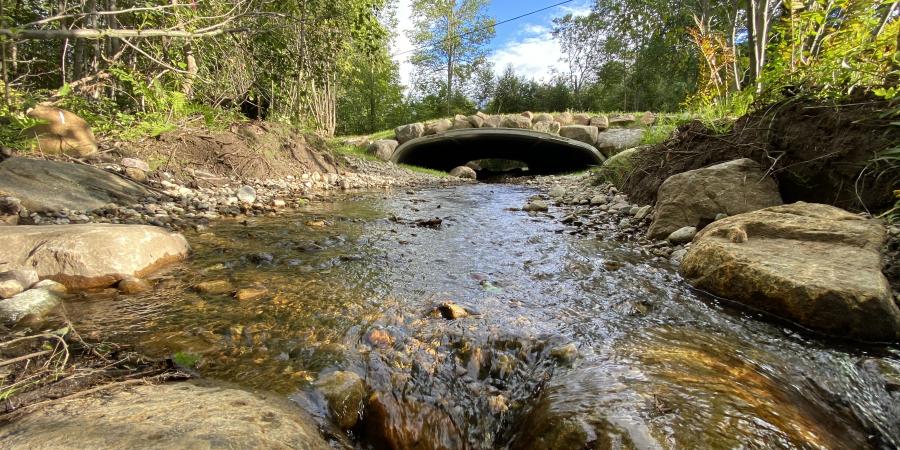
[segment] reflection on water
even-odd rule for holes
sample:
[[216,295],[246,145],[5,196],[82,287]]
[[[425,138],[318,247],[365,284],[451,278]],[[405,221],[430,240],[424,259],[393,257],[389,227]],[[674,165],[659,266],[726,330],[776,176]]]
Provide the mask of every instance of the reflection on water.
[[[374,194],[329,204],[314,205],[292,216],[220,223],[208,231],[188,236],[195,252],[190,261],[158,277],[154,292],[115,299],[90,298],[67,305],[80,331],[136,344],[141,351],[160,356],[181,352],[200,354],[200,374],[288,394],[306,389],[320,371],[338,368],[360,372],[372,392],[364,426],[354,431],[358,446],[400,445],[416,441],[421,448],[550,448],[594,441],[598,447],[669,448],[832,448],[891,447],[900,442],[900,401],[887,391],[879,368],[899,365],[897,348],[846,348],[755,317],[690,291],[666,263],[654,263],[629,244],[571,235],[554,218],[507,210],[524,204],[533,191],[514,186],[474,185],[383,197]],[[197,282],[227,279],[235,288],[265,286],[267,297],[241,302],[228,295],[199,294],[192,288]],[[436,318],[429,311],[450,299],[477,314],[455,322]],[[442,218],[440,227],[417,226],[415,220]]]

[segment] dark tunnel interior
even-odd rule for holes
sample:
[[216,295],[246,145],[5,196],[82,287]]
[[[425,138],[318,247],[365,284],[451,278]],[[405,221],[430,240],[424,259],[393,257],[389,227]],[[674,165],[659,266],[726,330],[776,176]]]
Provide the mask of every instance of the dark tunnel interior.
[[498,159],[520,161],[527,165],[530,173],[546,174],[571,172],[602,164],[604,160],[602,154],[591,145],[553,135],[523,129],[482,128],[454,130],[435,135],[419,138],[405,143],[396,150],[392,158],[394,162],[447,171],[475,160]]

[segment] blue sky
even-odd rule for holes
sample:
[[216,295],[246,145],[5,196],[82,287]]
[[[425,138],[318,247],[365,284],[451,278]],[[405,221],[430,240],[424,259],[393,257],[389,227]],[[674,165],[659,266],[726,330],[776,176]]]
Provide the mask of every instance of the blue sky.
[[[552,19],[569,13],[578,14],[586,14],[589,10],[592,0],[573,0],[572,2],[508,23],[497,26],[495,37],[489,45],[491,61],[495,63],[495,69],[498,73],[503,71],[510,64],[519,75],[542,80],[550,77],[554,69],[563,69],[559,62],[560,52],[559,46],[550,33]],[[494,17],[498,22],[558,3],[563,0],[491,0],[488,9],[488,14]],[[395,49],[395,53],[413,48],[404,34],[410,27],[409,0],[400,0],[398,12],[399,29]],[[401,77],[404,83],[408,83],[411,70],[407,60],[409,53],[396,57],[401,66]]]

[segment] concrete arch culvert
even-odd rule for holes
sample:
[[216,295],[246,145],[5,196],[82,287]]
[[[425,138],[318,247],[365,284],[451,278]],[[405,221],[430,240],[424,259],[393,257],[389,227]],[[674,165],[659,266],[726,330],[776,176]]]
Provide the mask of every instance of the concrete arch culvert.
[[586,143],[554,135],[529,130],[506,128],[453,129],[439,134],[421,137],[405,142],[394,151],[390,161],[446,171],[475,160],[492,159],[500,159],[520,161],[526,164],[532,173],[561,173],[581,170],[604,163],[605,157],[596,148]]

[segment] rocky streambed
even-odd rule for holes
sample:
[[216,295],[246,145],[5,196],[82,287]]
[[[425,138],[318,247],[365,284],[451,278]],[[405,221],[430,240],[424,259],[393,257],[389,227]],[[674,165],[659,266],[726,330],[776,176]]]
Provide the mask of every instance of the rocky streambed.
[[[144,277],[147,289],[86,290],[62,299],[72,324],[87,340],[119,342],[151,357],[175,358],[185,371],[250,390],[264,390],[294,401],[216,397],[203,386],[187,385],[179,394],[254,410],[243,413],[254,432],[237,427],[233,411],[183,417],[188,443],[245,436],[247,445],[273,445],[251,437],[280,423],[303,441],[279,441],[289,447],[406,448],[837,448],[896,447],[900,441],[898,398],[900,353],[895,345],[851,343],[808,331],[755,310],[696,291],[680,278],[678,263],[693,246],[691,230],[657,239],[646,238],[653,208],[632,204],[613,188],[578,177],[550,177],[499,185],[478,184],[385,193],[349,193],[338,201],[311,201],[280,213],[218,218],[184,230],[192,257]],[[0,437],[32,436],[16,445],[36,444],[75,429],[59,426],[61,417],[100,416],[105,405],[87,402],[49,410],[0,429]],[[158,395],[158,402],[138,403],[128,413],[161,409],[180,392],[114,394],[113,406]],[[173,445],[166,433],[175,423],[147,423],[147,447]],[[203,435],[213,415],[223,415],[219,436]]]

